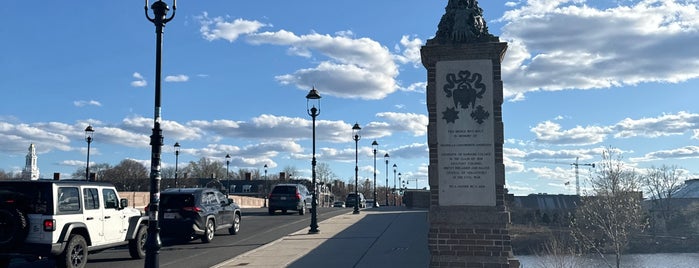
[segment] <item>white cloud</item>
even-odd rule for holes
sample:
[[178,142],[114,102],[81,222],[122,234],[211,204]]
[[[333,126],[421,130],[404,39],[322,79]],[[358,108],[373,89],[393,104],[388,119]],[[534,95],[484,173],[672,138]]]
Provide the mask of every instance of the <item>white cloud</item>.
[[609,131],[608,128],[593,126],[584,127],[578,126],[568,130],[561,130],[561,126],[559,124],[549,121],[545,121],[532,128],[531,131],[536,134],[537,142],[564,145],[587,145],[596,144],[602,142]]
[[134,87],[145,87],[147,84],[146,80],[143,77],[140,73],[136,72],[134,72],[132,76],[135,80],[131,82],[131,86]]
[[185,82],[189,80],[189,77],[185,75],[172,75],[170,76],[166,76],[165,81],[168,82]]
[[[501,39],[508,42],[508,51],[502,66],[506,98],[522,98],[523,93],[540,90],[590,89],[605,88],[652,82],[679,83],[699,76],[699,47],[685,45],[699,38],[699,32],[695,30],[699,24],[699,13],[694,2],[649,0],[636,2],[628,6],[617,5],[603,10],[587,6],[584,1],[530,1],[507,12],[498,20],[506,25],[502,28]],[[676,53],[679,49],[684,53]]]
[[78,100],[80,101],[75,101],[73,102],[74,106],[78,107],[91,106],[101,106],[101,103],[97,101],[93,100],[86,101],[84,100]]
[[231,22],[226,22],[224,18],[220,17],[213,18],[209,18],[206,12],[201,16],[197,17],[201,25],[200,32],[202,34],[203,38],[209,41],[213,41],[219,39],[223,39],[233,43],[241,34],[248,34],[256,32],[261,28],[269,25],[267,25],[257,21],[251,21],[240,19],[236,19]]
[[699,114],[694,114],[683,111],[673,114],[666,114],[653,118],[648,118],[634,119],[626,118],[619,122],[614,127],[617,132],[614,136],[617,138],[626,138],[640,136],[653,138],[655,137],[675,135],[681,135],[697,128],[699,123]]
[[404,131],[411,132],[415,136],[425,136],[427,131],[428,117],[422,114],[408,113],[382,112],[376,115],[377,117],[385,119],[389,123],[392,130],[399,131]]
[[[205,13],[200,19],[202,35],[208,40],[225,39],[233,42],[242,34],[246,34],[247,41],[252,44],[269,44],[289,47],[288,51],[290,54],[309,58],[318,53],[326,57],[326,60],[320,60],[316,66],[297,70],[292,73],[276,75],[275,79],[282,84],[293,84],[300,88],[309,88],[313,85],[325,94],[343,98],[380,99],[396,91],[398,87],[395,79],[399,73],[397,65],[394,61],[395,55],[392,55],[386,47],[375,41],[368,38],[354,38],[351,32],[337,32],[335,36],[313,33],[300,35],[284,30],[273,32],[257,32],[260,28],[267,25],[254,21],[248,21],[237,19],[227,23],[221,16],[210,20]],[[406,37],[400,42],[407,48],[399,58],[406,62],[417,60],[419,54],[416,44],[422,42],[418,39],[411,40]],[[216,29],[211,29],[213,24]]]

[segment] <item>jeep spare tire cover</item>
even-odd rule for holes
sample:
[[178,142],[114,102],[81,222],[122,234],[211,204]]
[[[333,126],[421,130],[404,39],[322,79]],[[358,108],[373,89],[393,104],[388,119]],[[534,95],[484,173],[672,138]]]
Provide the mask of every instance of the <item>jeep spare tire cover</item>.
[[28,231],[28,220],[26,214],[16,208],[10,207],[0,207],[0,247],[4,248],[16,245],[17,244],[23,242],[27,235]]

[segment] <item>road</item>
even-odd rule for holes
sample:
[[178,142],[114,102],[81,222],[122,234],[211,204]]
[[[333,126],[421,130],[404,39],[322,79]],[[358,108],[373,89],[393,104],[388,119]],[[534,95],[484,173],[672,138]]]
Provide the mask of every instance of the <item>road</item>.
[[[305,228],[308,229],[310,224],[310,212],[303,215],[296,213],[282,214],[278,212],[273,216],[268,214],[266,208],[243,208],[240,233],[236,235],[229,235],[226,229],[218,232],[211,243],[205,244],[198,239],[188,242],[179,242],[166,238],[161,239],[163,245],[158,256],[160,267],[209,267],[266,244],[276,240],[286,235]],[[107,266],[111,268],[123,268],[144,267],[144,260],[134,260],[130,258],[127,247],[108,250],[90,255],[88,261],[88,267]],[[350,212],[352,208],[318,208],[318,222],[331,217]],[[44,260],[30,263],[15,261],[9,266],[13,268],[26,267],[53,267],[53,260]],[[318,228],[322,233],[322,224]]]

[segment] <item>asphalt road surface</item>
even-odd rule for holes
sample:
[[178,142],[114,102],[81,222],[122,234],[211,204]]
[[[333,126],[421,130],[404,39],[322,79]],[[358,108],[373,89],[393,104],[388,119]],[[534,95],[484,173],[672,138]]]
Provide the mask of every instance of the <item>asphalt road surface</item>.
[[[158,255],[159,267],[209,267],[276,240],[286,235],[302,229],[309,229],[311,214],[300,215],[290,212],[284,215],[279,211],[274,215],[268,215],[266,208],[243,208],[240,232],[236,235],[229,235],[226,229],[218,231],[211,243],[205,244],[198,239],[187,242],[180,242],[166,238],[161,239],[163,245]],[[135,260],[130,258],[127,247],[121,247],[89,255],[87,267],[131,268],[144,266],[144,260]],[[325,219],[349,212],[352,208],[318,208],[318,223]],[[13,260],[10,266],[11,268],[28,267],[54,267],[53,260],[43,260],[32,262],[27,262],[20,260]],[[323,227],[320,223],[318,228],[322,233]]]

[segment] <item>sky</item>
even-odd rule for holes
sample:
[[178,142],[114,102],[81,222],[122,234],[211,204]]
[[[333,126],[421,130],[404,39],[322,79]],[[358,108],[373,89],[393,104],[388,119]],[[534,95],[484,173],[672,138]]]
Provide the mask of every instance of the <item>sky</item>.
[[[317,89],[322,97],[316,124],[316,157],[344,181],[354,181],[355,152],[358,156],[359,178],[373,180],[374,164],[371,142],[379,143],[376,161],[377,185],[394,184],[393,163],[409,188],[427,188],[427,144],[426,71],[421,62],[420,47],[435,34],[447,0],[269,1],[179,0],[174,19],[165,26],[162,56],[162,126],[164,139],[162,167],[175,166],[174,143],[180,142],[179,165],[205,158],[225,162],[225,154],[231,155],[230,169],[261,169],[266,164],[271,175],[293,166],[302,178],[311,178],[312,126],[305,97],[311,88]],[[699,10],[696,0],[609,1],[605,0],[538,0],[504,1],[479,1],[490,33],[509,45],[503,61],[505,146],[506,188],[517,196],[534,193],[575,194],[575,161],[581,180],[593,174],[589,164],[599,162],[604,149],[613,147],[628,165],[639,170],[666,165],[686,169],[687,179],[699,175],[699,121],[697,79],[699,75]],[[153,129],[156,37],[154,25],[145,18],[143,1],[48,1],[33,9],[25,1],[9,0],[0,5],[0,88],[3,96],[0,108],[0,168],[6,172],[21,172],[30,143],[36,146],[41,177],[50,179],[56,171],[64,178],[86,165],[87,147],[83,130],[90,124],[95,130],[90,149],[90,163],[116,164],[125,159],[137,160],[150,168],[150,136]],[[351,128],[356,122],[363,128],[356,152]],[[385,153],[390,154],[389,167],[383,162]]]

